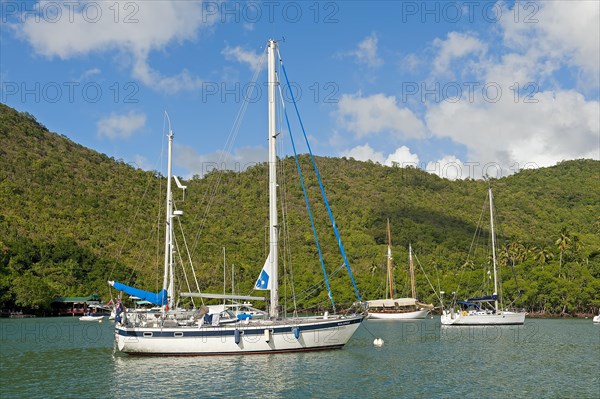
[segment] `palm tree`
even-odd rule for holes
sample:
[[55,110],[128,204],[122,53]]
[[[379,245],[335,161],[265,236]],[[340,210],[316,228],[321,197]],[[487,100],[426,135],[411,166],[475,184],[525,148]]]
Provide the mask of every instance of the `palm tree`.
[[560,252],[559,274],[559,278],[561,277],[562,261],[564,252],[568,249],[571,243],[571,237],[570,233],[567,228],[563,226],[560,231],[559,236],[555,243]]
[[553,259],[553,255],[550,251],[550,249],[546,246],[542,248],[536,248],[535,251],[535,261],[539,262],[542,267],[542,269],[544,269],[544,265],[548,264],[551,259]]

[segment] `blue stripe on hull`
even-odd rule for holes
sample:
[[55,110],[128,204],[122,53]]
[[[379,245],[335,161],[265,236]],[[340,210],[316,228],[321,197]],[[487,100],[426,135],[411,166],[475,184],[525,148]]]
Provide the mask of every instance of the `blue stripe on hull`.
[[[234,336],[236,328],[226,327],[203,327],[199,329],[192,327],[183,327],[181,328],[171,328],[164,331],[166,329],[142,328],[137,330],[132,330],[117,328],[115,332],[119,335],[127,337],[140,337],[145,339],[156,338],[173,338],[175,332],[183,334],[177,338],[193,337]],[[312,324],[304,326],[300,324],[296,325],[288,325],[285,327],[271,327],[267,325],[248,328],[243,326],[237,329],[241,331],[244,335],[263,335],[265,329],[271,329],[273,334],[281,334],[294,333],[294,328],[298,327],[300,333],[309,331],[330,329],[362,322],[362,317],[350,320],[342,321],[336,321],[326,324]],[[144,332],[151,332],[153,337],[144,336]]]

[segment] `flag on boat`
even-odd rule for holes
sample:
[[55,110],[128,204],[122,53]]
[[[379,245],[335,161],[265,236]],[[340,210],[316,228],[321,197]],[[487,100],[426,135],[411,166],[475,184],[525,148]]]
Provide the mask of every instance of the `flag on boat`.
[[267,258],[259,276],[255,284],[255,289],[260,290],[272,290],[272,282],[270,277],[271,263],[271,253]]

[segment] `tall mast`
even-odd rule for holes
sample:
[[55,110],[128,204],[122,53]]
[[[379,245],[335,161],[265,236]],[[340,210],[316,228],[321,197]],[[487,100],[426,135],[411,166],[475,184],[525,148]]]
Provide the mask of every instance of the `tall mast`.
[[387,221],[387,240],[388,244],[387,263],[388,278],[389,288],[389,299],[393,299],[394,292],[393,291],[393,272],[392,265],[391,242],[391,238],[390,227],[389,218]]
[[277,160],[276,151],[276,87],[277,83],[276,72],[276,57],[277,45],[276,41],[270,39],[268,43],[268,123],[269,145],[269,233],[269,241],[270,251],[269,253],[271,287],[270,294],[270,317],[277,318],[279,314],[278,307],[278,244],[277,197],[276,164]]
[[[494,281],[494,295],[496,296],[498,295],[497,274],[496,262],[495,239],[494,223],[493,208],[493,199],[492,190],[489,186],[489,193],[490,215],[491,236],[492,242],[493,269]],[[495,302],[495,310],[498,311],[498,301],[496,298]]]
[[415,279],[414,274],[414,270],[412,256],[412,248],[410,242],[409,245],[409,267],[411,282],[412,298],[416,298]]
[[170,126],[170,120],[169,122],[168,145],[167,185],[166,214],[165,243],[164,270],[163,289],[167,289],[168,304],[169,308],[173,308],[173,259],[172,242],[173,238],[172,221],[172,201],[171,183],[172,175],[172,153],[173,133]]

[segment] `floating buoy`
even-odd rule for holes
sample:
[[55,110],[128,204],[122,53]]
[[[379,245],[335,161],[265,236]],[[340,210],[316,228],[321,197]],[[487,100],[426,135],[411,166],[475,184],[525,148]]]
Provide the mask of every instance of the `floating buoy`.
[[380,338],[376,338],[373,342],[374,346],[378,347],[382,347],[384,344],[384,340]]

